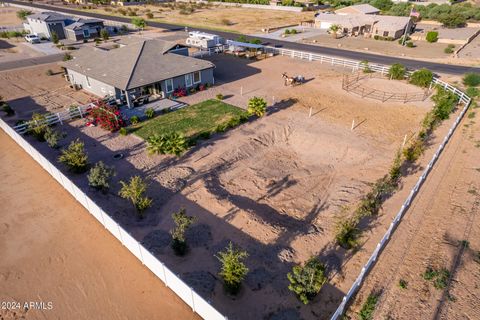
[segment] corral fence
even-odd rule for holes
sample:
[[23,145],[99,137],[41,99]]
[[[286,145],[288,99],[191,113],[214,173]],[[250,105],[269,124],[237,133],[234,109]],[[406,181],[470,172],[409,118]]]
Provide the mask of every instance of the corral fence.
[[18,133],[0,118],[0,128],[7,134],[20,146],[37,162],[95,218],[99,222],[124,246],[168,287],[177,295],[199,315],[204,319],[221,320],[227,319],[174,273],[116,222],[66,176],[60,170],[33,147]]
[[[364,281],[367,274],[373,267],[377,259],[381,252],[386,246],[390,238],[414,199],[435,164],[470,106],[472,99],[462,91],[439,79],[435,76],[432,81],[432,85],[437,85],[455,94],[458,98],[459,105],[463,104],[463,108],[436,151],[432,158],[412,189],[391,223],[388,229],[378,244],[367,262],[362,268],[360,273],[343,299],[330,320],[335,320],[340,319],[346,310],[348,304]],[[389,66],[371,64],[367,65],[359,61],[354,61],[325,56],[307,52],[303,52],[281,48],[265,47],[269,52],[279,55],[311,61],[318,61],[339,67],[348,68],[354,73],[367,68],[373,71],[378,72],[382,75],[388,74]],[[412,72],[407,72],[408,77]]]
[[383,79],[389,79],[380,73],[373,72],[367,73],[358,72],[355,74],[344,74],[342,81],[342,89],[348,92],[351,92],[361,96],[363,98],[369,98],[379,100],[383,102],[390,101],[399,101],[404,103],[416,101],[424,101],[430,94],[430,88],[425,89],[423,93],[419,92],[411,92],[401,93],[389,92],[368,87],[368,86],[363,85],[362,81],[366,79],[376,78]]

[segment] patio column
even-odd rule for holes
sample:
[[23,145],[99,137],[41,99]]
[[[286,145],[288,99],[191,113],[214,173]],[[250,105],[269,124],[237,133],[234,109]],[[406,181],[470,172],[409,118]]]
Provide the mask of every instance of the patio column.
[[129,109],[133,108],[133,105],[131,100],[130,93],[127,91],[125,91],[126,100],[127,104],[127,106]]

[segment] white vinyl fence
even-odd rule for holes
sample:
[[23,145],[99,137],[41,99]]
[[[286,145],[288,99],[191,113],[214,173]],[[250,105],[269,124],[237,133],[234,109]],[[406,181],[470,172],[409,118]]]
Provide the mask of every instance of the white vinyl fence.
[[[332,316],[330,320],[336,320],[341,318],[346,309],[347,305],[363,282],[367,274],[373,267],[380,253],[386,246],[391,236],[409,207],[436,162],[444,149],[470,106],[471,100],[465,93],[438,78],[434,77],[432,84],[441,86],[442,87],[458,96],[459,100],[459,104],[464,104],[463,108],[427,166],[413,188],[384,235],[353,284]],[[354,72],[367,67],[360,62],[340,59],[307,52],[301,52],[292,50],[269,47],[265,47],[268,52],[294,58],[305,59],[311,61],[316,61],[346,68],[350,68]],[[389,66],[370,64],[367,66],[372,70],[384,74],[388,73]]]
[[176,294],[199,315],[204,319],[221,320],[227,319],[192,289],[145,248],[105,212],[53,164],[28,143],[22,136],[0,118],[0,127],[37,162],[87,210],[91,214],[139,260],[162,281]]

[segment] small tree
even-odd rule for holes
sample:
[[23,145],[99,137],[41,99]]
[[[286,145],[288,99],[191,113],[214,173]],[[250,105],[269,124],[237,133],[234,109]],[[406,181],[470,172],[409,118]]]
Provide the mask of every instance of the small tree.
[[464,75],[463,80],[463,84],[467,86],[475,87],[480,85],[480,73],[468,73]]
[[180,211],[172,214],[172,218],[175,224],[175,226],[170,232],[172,236],[172,247],[176,254],[181,256],[185,254],[187,250],[187,245],[186,241],[185,234],[188,229],[195,220],[195,218],[191,216],[186,216],[186,211],[183,207]]
[[184,136],[176,132],[170,132],[172,133],[160,134],[155,134],[151,136],[147,139],[147,151],[151,154],[172,154],[178,156],[182,154],[188,147],[188,142]]
[[338,32],[341,28],[341,26],[337,24],[332,24],[329,28],[329,30],[334,38],[336,39],[337,37]]
[[259,117],[260,117],[264,116],[266,112],[267,103],[264,98],[258,97],[254,97],[249,100],[247,109],[247,113],[250,115],[255,115]]
[[100,33],[101,38],[105,41],[107,41],[109,38],[109,34],[108,30],[104,28],[104,29],[101,30]]
[[389,68],[388,74],[391,79],[400,80],[404,79],[406,71],[406,68],[402,64],[396,63]]
[[95,189],[105,191],[109,189],[110,185],[110,181],[112,177],[116,175],[114,167],[106,166],[102,161],[98,161],[93,168],[91,168],[87,177],[89,182],[89,185]]
[[88,156],[84,149],[84,143],[77,139],[71,142],[67,149],[62,150],[59,159],[58,157],[59,162],[60,162],[67,166],[69,170],[75,173],[82,173],[86,171],[88,166]]
[[227,246],[225,251],[221,251],[215,256],[222,264],[220,273],[218,274],[223,278],[225,289],[232,294],[236,294],[240,290],[241,284],[243,280],[247,274],[249,270],[243,262],[244,259],[248,257],[248,253],[243,250],[234,248],[232,242],[229,242],[229,245]]
[[425,68],[423,68],[416,71],[411,75],[409,83],[425,88],[429,86],[433,79],[433,73],[429,70]]
[[32,14],[32,12],[28,10],[21,10],[16,13],[16,14],[18,18],[22,20],[26,20],[26,17]]
[[54,31],[52,31],[51,34],[51,40],[54,44],[58,44],[59,40],[58,34]]
[[147,188],[147,184],[139,176],[135,176],[130,178],[129,182],[119,181],[122,186],[119,192],[119,196],[123,198],[131,201],[135,208],[140,218],[143,218],[145,210],[152,205],[152,199],[146,196],[145,195]]
[[48,124],[45,115],[37,113],[33,113],[31,121],[28,122],[28,129],[33,135],[37,140],[42,142],[45,141],[45,134],[48,127]]
[[436,31],[430,31],[428,32],[427,33],[426,38],[427,42],[432,43],[437,42],[438,40],[438,32]]
[[134,17],[136,18],[132,18],[131,23],[138,28],[138,29],[143,30],[146,26],[147,25],[145,20],[144,19],[139,17]]
[[305,304],[319,293],[324,283],[326,282],[325,269],[324,265],[315,257],[311,257],[304,266],[297,265],[292,268],[292,272],[288,273],[287,277],[290,283],[288,289],[295,293],[300,300]]
[[357,221],[354,217],[350,218],[341,219],[336,223],[335,230],[335,239],[338,245],[345,249],[350,249],[355,248],[358,244],[358,239],[360,231],[357,226]]

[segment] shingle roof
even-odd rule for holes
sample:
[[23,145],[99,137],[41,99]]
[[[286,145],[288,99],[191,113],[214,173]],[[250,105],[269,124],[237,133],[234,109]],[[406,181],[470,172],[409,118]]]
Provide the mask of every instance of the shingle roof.
[[168,52],[177,44],[160,40],[144,40],[120,48],[109,51],[94,50],[85,48],[80,50],[74,55],[74,59],[61,63],[65,68],[73,70],[97,80],[113,86],[122,90],[128,90],[197,71],[215,67],[211,62]]
[[66,20],[70,19],[70,17],[60,14],[56,12],[39,12],[41,13],[37,13],[27,16],[27,18],[32,19],[43,20],[41,21],[49,22],[62,20]]
[[369,4],[357,4],[359,5],[354,5],[343,8],[336,10],[336,12],[341,12],[345,10],[343,9],[351,9],[358,12],[360,14],[369,14],[376,13],[380,12],[380,10],[373,6]]
[[65,27],[67,29],[76,30],[81,29],[84,25],[88,24],[92,24],[103,23],[103,20],[95,19],[87,19],[79,18],[74,22],[70,24]]
[[380,18],[376,24],[376,26],[379,30],[386,31],[395,31],[400,30],[405,28],[409,22],[411,18],[410,17],[394,16],[380,16]]
[[333,14],[319,13],[315,19],[320,21],[329,22],[339,25],[346,28],[351,28],[359,26],[368,25],[368,24],[372,25],[378,20],[378,16],[350,14],[348,15],[341,15]]

